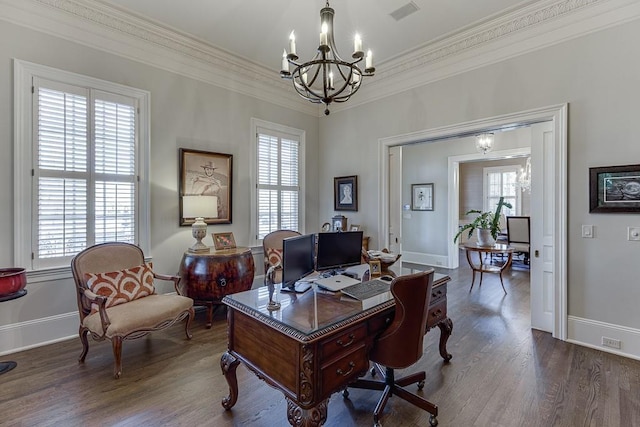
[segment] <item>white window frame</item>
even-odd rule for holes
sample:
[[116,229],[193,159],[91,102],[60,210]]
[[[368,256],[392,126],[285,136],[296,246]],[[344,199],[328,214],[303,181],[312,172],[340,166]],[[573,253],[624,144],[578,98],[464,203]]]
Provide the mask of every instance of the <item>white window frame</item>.
[[296,138],[299,142],[299,158],[298,171],[299,175],[298,216],[299,232],[305,234],[305,161],[306,157],[305,152],[305,138],[306,132],[302,130],[258,119],[252,117],[250,125],[252,135],[250,168],[251,194],[251,219],[250,238],[252,241],[252,246],[257,247],[262,245],[262,239],[258,239],[258,208],[257,199],[258,173],[257,168],[258,136],[259,128],[267,132],[272,131],[275,135],[286,134]]
[[37,227],[33,222],[34,217],[33,202],[35,196],[32,184],[32,172],[34,167],[33,120],[33,80],[37,77],[66,84],[88,88],[134,98],[138,101],[138,180],[137,243],[147,255],[150,249],[150,183],[149,179],[150,139],[150,92],[25,61],[14,59],[14,227],[14,250],[15,264],[27,268],[33,281],[43,281],[70,277],[70,265],[64,265],[36,270],[33,267],[32,252],[33,237]]
[[[489,184],[488,175],[491,173],[498,173],[513,172],[518,176],[521,166],[519,165],[507,165],[503,166],[487,167],[483,168],[483,211],[495,210],[489,206]],[[521,208],[522,200],[520,188],[516,185],[515,192],[515,197],[516,201],[513,207],[515,210],[515,215],[520,215],[522,210]]]

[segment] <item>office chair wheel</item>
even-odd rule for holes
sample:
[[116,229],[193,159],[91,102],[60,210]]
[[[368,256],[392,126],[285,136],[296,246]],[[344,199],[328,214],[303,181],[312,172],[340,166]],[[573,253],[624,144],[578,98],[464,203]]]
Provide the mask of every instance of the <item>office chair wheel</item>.
[[349,397],[349,393],[348,389],[344,389],[342,393],[342,394],[344,398],[348,398]]
[[435,427],[439,424],[438,423],[437,419],[434,415],[430,415],[429,420],[429,422],[430,426]]
[[425,384],[425,380],[422,380],[418,382],[417,385],[418,390],[422,390],[423,389]]
[[374,427],[382,427],[382,425],[379,421],[375,421],[377,422],[374,422]]

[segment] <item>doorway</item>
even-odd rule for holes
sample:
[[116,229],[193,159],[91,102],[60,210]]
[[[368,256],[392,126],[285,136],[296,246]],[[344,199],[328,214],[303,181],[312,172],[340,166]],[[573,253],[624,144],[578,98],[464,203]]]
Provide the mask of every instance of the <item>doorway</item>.
[[[380,202],[378,236],[379,245],[389,246],[389,211],[402,207],[390,205],[389,190],[389,151],[391,147],[472,135],[489,130],[503,130],[516,126],[533,125],[548,122],[550,132],[540,131],[540,137],[532,139],[531,154],[538,159],[532,187],[538,188],[540,208],[542,212],[549,213],[544,216],[544,244],[539,248],[532,248],[532,254],[537,250],[540,258],[538,265],[542,272],[537,278],[541,283],[532,283],[531,295],[533,311],[533,301],[544,301],[549,320],[549,328],[539,328],[533,321],[537,314],[532,313],[532,328],[549,330],[555,338],[565,340],[567,335],[566,232],[567,204],[566,199],[567,191],[566,187],[567,163],[566,157],[568,104],[564,104],[501,116],[408,134],[379,139],[379,161],[380,169],[379,198]],[[458,226],[458,188],[457,173],[450,173],[448,183],[448,194],[456,197],[448,197],[448,213],[448,223],[447,228],[452,237]],[[448,267],[458,266],[458,248],[451,239],[447,252]],[[450,160],[449,170],[456,170],[455,161]],[[536,275],[532,273],[532,280]]]

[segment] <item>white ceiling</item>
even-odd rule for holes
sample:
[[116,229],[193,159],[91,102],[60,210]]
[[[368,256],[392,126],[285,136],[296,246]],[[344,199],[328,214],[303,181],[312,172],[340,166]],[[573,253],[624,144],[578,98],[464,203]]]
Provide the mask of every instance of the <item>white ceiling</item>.
[[[298,56],[303,60],[312,59],[319,42],[320,23],[319,12],[325,5],[325,0],[245,0],[241,1],[189,0],[100,0],[119,9],[163,26],[191,36],[228,52],[275,71],[279,70],[283,48],[288,48],[288,34],[295,29]],[[362,36],[364,50],[372,49],[376,66],[447,36],[482,23],[514,10],[543,0],[355,0],[332,0],[330,6],[335,9],[334,25],[337,48],[343,58],[349,58],[353,45],[353,36],[357,32]],[[418,11],[396,22],[390,14],[411,1],[418,7]]]

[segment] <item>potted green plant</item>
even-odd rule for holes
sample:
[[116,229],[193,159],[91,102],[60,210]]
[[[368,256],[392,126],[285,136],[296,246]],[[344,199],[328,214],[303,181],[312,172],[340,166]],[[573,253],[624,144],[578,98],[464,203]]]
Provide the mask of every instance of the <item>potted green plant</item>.
[[468,237],[470,238],[475,230],[478,230],[478,244],[481,246],[493,246],[501,230],[499,225],[501,211],[503,206],[510,208],[512,208],[511,204],[507,202],[504,202],[504,197],[500,197],[495,212],[488,211],[484,212],[477,210],[471,210],[466,213],[466,215],[477,213],[479,215],[470,223],[463,226],[454,237],[454,243],[458,240],[462,233],[468,230]]

